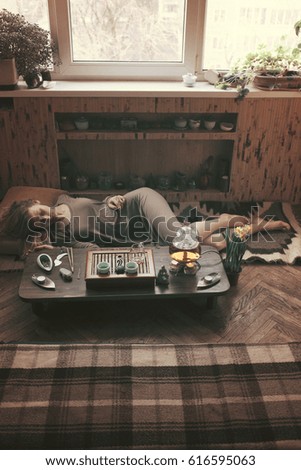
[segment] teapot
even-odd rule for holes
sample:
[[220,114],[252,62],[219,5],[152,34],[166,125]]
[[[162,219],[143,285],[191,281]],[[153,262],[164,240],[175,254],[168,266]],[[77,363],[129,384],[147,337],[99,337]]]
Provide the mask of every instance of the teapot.
[[184,83],[185,86],[191,87],[195,86],[196,80],[197,80],[197,76],[191,73],[186,73],[188,74],[182,75],[182,76]]

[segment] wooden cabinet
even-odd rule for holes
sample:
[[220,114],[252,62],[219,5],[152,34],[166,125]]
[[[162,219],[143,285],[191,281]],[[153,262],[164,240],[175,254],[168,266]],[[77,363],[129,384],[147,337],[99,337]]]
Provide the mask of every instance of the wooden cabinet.
[[[200,189],[205,190],[214,198],[219,197],[221,192],[228,192],[228,188],[220,184],[225,180],[230,181],[232,157],[236,134],[237,113],[218,113],[210,114],[215,123],[213,130],[207,130],[203,124],[209,116],[205,113],[182,113],[181,118],[187,124],[183,129],[176,126],[178,114],[172,113],[55,113],[60,171],[64,179],[69,178],[71,191],[78,194],[74,174],[88,175],[89,181],[89,191],[100,192],[104,189],[98,176],[103,174],[110,175],[112,180],[112,187],[107,192],[120,191],[119,185],[123,186],[125,191],[135,188],[135,184],[150,185],[161,192],[170,200],[180,199],[193,200],[198,198]],[[189,120],[200,120],[200,128],[193,130],[189,127]],[[231,131],[221,130],[220,124],[226,121],[234,125]],[[76,121],[89,127],[81,130],[74,129]]]
[[[97,186],[97,175],[101,172],[110,172],[114,180],[127,182],[130,174],[137,175],[145,179],[152,175],[155,179],[161,175],[170,175],[170,188],[161,192],[171,201],[230,200],[240,201],[253,200],[279,200],[301,203],[300,187],[301,183],[301,98],[290,98],[289,92],[285,98],[270,98],[266,91],[267,98],[258,98],[251,93],[242,101],[237,101],[232,97],[205,98],[123,97],[18,97],[11,99],[9,109],[0,109],[1,179],[1,193],[13,185],[26,185],[59,187],[63,160],[69,159],[78,172],[88,174],[92,186],[85,194],[99,196],[116,190],[102,191]],[[218,123],[222,121],[234,122],[234,130],[229,132],[222,131],[217,127],[210,132],[203,128],[197,131],[187,129],[181,130],[173,128],[174,119],[178,116],[202,119],[209,114],[214,115]],[[60,123],[64,120],[72,120],[82,114],[91,122],[103,121],[103,127],[97,128],[92,126],[86,131],[62,130]],[[214,160],[212,181],[205,188],[200,182],[201,167],[211,155]],[[180,192],[173,181],[176,172],[185,173],[188,181],[195,181],[196,189],[192,184]],[[137,130],[127,130],[119,128],[123,118],[136,118],[138,123]],[[219,178],[225,170],[229,172],[229,190],[219,187]]]

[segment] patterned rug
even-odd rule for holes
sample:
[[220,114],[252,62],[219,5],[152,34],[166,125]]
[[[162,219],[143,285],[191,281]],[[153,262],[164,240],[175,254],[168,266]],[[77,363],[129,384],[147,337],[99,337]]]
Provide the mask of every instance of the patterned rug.
[[291,264],[299,264],[301,261],[301,205],[293,205],[288,203],[270,202],[248,202],[244,203],[226,202],[207,202],[203,203],[178,203],[170,204],[176,215],[183,218],[187,218],[191,221],[217,217],[223,213],[243,215],[251,218],[258,214],[262,218],[276,220],[282,220],[290,224],[292,230],[286,231],[273,231],[271,232],[263,231],[258,234],[254,235],[248,243],[248,248],[244,256],[244,261],[249,263],[256,261],[266,263]]
[[19,345],[14,344],[0,345],[0,449],[301,449],[301,343],[284,344],[234,345]]

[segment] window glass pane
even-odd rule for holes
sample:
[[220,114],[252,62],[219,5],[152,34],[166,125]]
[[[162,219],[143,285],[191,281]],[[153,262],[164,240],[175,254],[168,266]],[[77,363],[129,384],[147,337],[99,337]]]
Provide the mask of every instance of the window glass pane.
[[73,61],[140,62],[183,62],[186,4],[186,0],[126,0],[69,0],[73,57]]
[[205,35],[203,69],[230,69],[238,59],[244,58],[246,54],[253,51],[261,44],[266,44],[270,49],[281,44],[286,45],[292,48],[296,47],[298,40],[293,27],[296,22],[301,19],[301,0],[293,0],[277,1],[273,0],[230,0],[207,0],[206,25]]
[[42,28],[50,32],[49,14],[48,9],[48,0],[0,0],[0,9],[5,9],[13,13],[23,15],[28,22],[38,24]]

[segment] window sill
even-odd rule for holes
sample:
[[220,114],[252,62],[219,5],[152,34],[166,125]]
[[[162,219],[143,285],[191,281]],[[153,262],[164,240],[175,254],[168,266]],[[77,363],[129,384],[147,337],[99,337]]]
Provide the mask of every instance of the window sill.
[[[237,91],[234,89],[220,90],[211,85],[207,82],[197,82],[196,87],[186,87],[182,82],[128,81],[56,81],[56,85],[52,88],[46,89],[41,87],[36,89],[28,89],[25,82],[19,82],[17,90],[7,91],[0,91],[0,97],[103,97],[130,97],[195,98],[214,98],[237,97]],[[246,98],[250,97],[255,98],[301,98],[300,91],[263,91],[250,87],[250,92]]]

